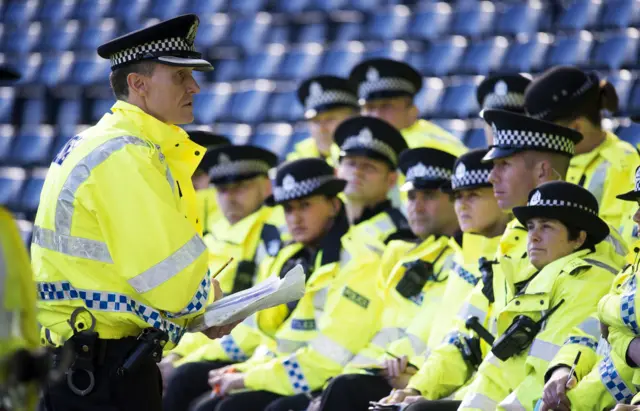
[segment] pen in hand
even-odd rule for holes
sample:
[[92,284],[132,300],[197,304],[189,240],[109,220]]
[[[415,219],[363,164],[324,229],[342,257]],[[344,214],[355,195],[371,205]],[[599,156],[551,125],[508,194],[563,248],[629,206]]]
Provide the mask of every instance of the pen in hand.
[[571,380],[575,375],[576,368],[580,359],[581,353],[581,351],[578,351],[572,366],[569,373],[567,381],[565,387],[567,388],[571,388],[569,385]]

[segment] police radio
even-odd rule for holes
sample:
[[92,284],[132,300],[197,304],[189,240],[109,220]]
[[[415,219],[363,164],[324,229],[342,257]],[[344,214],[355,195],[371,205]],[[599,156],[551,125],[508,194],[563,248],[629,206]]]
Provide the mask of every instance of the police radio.
[[512,323],[502,336],[498,338],[491,350],[498,359],[504,361],[526,350],[540,331],[544,323],[548,318],[552,314],[564,303],[564,299],[552,308],[537,322],[524,315],[520,315],[514,318]]
[[396,290],[405,298],[409,298],[417,296],[422,290],[428,280],[435,280],[434,271],[434,266],[430,263],[419,259],[410,262],[404,263],[403,266],[406,270],[403,277],[396,286]]
[[479,269],[482,276],[483,285],[482,292],[490,303],[492,303],[495,301],[493,287],[493,265],[497,264],[497,261],[493,260],[488,260],[484,257],[479,258]]

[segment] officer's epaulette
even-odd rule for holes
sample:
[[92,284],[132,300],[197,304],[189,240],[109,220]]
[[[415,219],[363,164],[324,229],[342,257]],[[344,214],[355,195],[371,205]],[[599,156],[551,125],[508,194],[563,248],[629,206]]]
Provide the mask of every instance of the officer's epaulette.
[[269,224],[264,223],[261,235],[261,239],[269,256],[274,257],[283,248],[283,244],[281,239],[280,232],[276,226]]
[[589,268],[594,265],[582,259],[578,258],[571,261],[564,266],[562,270],[570,275],[576,275],[585,270]]

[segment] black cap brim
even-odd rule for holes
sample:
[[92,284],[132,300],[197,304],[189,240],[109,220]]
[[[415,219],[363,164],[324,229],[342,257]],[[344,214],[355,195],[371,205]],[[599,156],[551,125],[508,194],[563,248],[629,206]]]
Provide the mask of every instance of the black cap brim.
[[236,183],[254,178],[260,176],[268,177],[267,173],[250,173],[252,174],[233,175],[217,178],[210,178],[211,184],[216,185],[222,185]]
[[272,207],[284,203],[288,201],[297,200],[315,195],[325,195],[330,197],[334,197],[344,190],[344,189],[348,181],[341,179],[333,178],[320,185],[318,188],[302,196],[294,198],[290,198],[284,201],[276,202],[274,196],[270,195],[264,202],[266,205]]
[[402,192],[407,192],[413,190],[441,190],[448,193],[451,189],[451,182],[446,180],[435,180],[415,179],[417,180],[408,181],[403,184],[398,190]]
[[213,66],[207,60],[195,58],[187,58],[172,56],[161,56],[154,59],[160,63],[173,66],[188,67],[192,68],[197,71],[209,71],[213,70]]
[[322,105],[305,111],[304,114],[305,119],[309,120],[312,119],[318,115],[335,109],[344,108],[351,108],[357,111],[358,107],[353,105],[342,103],[332,103],[330,104]]
[[640,199],[640,192],[632,190],[628,192],[619,195],[615,198],[625,201],[630,201],[634,202]]
[[485,163],[498,159],[510,157],[519,152],[526,151],[520,148],[510,148],[492,147],[486,155],[482,158],[482,162]]
[[386,162],[394,171],[398,164],[393,163],[391,159],[384,155],[376,151],[367,148],[359,147],[346,150],[340,151],[340,158],[355,156],[359,156],[382,161]]

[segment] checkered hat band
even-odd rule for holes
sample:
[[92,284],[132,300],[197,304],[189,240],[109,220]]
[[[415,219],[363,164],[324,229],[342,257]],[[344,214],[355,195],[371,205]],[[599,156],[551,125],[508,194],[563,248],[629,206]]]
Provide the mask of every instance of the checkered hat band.
[[139,55],[142,54],[164,52],[173,52],[178,51],[195,52],[195,47],[189,44],[185,39],[178,37],[173,37],[167,39],[157,40],[117,52],[110,57],[111,65],[115,66],[135,60],[137,60]]
[[640,191],[640,173],[636,175],[635,187],[635,191],[637,192]]
[[465,187],[490,184],[489,179],[490,170],[483,169],[471,170],[467,169],[463,176],[458,178],[454,175],[452,179],[452,188],[455,189],[462,187]]
[[369,149],[383,155],[389,159],[393,164],[397,164],[397,155],[393,148],[387,144],[382,141],[374,139],[369,139],[365,141],[358,136],[353,136],[348,138],[347,138],[341,146],[341,150],[344,151],[351,149],[355,149],[362,148]]
[[570,139],[564,136],[548,134],[536,131],[508,130],[498,130],[494,132],[495,146],[507,146],[513,148],[534,148],[550,150],[561,153],[567,154],[572,156],[575,152],[575,143]]
[[597,211],[587,207],[585,205],[573,202],[563,200],[553,199],[549,200],[545,199],[540,199],[537,203],[533,204],[529,203],[528,206],[555,207],[571,207],[586,211],[595,215],[599,215]]
[[267,174],[270,168],[269,164],[265,162],[256,160],[238,160],[216,165],[209,170],[209,175],[212,179],[230,177],[253,174]]
[[524,107],[524,94],[518,93],[508,93],[505,95],[500,95],[493,93],[489,93],[485,98],[483,102],[483,109],[493,109],[506,107],[507,108],[520,108]]
[[316,190],[325,183],[336,178],[328,175],[326,176],[316,177],[300,181],[296,181],[292,184],[284,184],[281,186],[276,186],[273,190],[273,194],[275,202],[280,202],[305,197]]
[[412,83],[402,78],[398,78],[388,77],[373,81],[365,81],[359,85],[358,92],[359,97],[366,99],[370,94],[385,91],[392,91],[405,92],[411,94],[415,94],[417,91]]
[[428,180],[451,180],[452,176],[452,172],[450,170],[443,168],[431,166],[423,166],[422,164],[418,164],[418,165],[408,168],[406,176],[406,181],[413,181],[417,179]]
[[[595,84],[591,76],[588,76],[587,81],[579,88],[575,92],[571,94],[570,99],[573,99],[585,93],[592,88]],[[529,113],[529,116],[536,119],[542,119],[546,117],[551,113],[551,109],[547,109],[537,113]],[[561,96],[564,98],[566,96]]]
[[307,110],[314,109],[321,106],[331,104],[341,104],[357,106],[357,98],[353,95],[347,92],[338,90],[329,90],[317,95],[309,95],[305,101],[305,107]]

